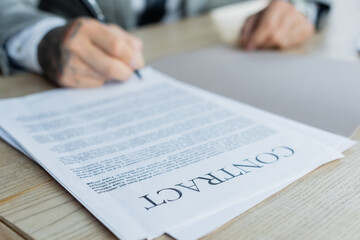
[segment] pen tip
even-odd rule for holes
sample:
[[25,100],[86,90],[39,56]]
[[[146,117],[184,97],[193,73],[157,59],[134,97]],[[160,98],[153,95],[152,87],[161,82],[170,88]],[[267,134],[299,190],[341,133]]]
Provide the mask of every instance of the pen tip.
[[138,78],[142,80],[143,79],[141,74],[140,74],[139,70],[135,70],[134,72]]

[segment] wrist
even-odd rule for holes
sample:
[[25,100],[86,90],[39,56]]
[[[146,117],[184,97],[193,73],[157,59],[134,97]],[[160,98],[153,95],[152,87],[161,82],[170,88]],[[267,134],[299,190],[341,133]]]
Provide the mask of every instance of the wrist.
[[295,8],[307,18],[310,23],[314,26],[317,31],[321,30],[325,24],[327,19],[328,14],[330,10],[330,5],[323,3],[320,1],[315,1],[293,0],[282,0],[289,2],[294,5]]
[[41,73],[42,69],[39,63],[38,58],[38,48],[39,44],[47,33],[51,30],[59,26],[65,25],[67,23],[64,19],[56,17],[49,17],[41,20],[33,25],[26,28],[13,36],[6,42],[5,47],[8,56],[11,61],[17,65],[25,69],[36,72]]
[[66,35],[68,31],[69,25],[64,25],[66,26],[61,26],[51,29],[42,39],[38,46],[37,53],[38,62],[41,67],[43,75],[49,80],[55,82],[59,79],[62,74],[63,70],[63,62],[66,57],[63,53],[64,49],[63,48],[63,42]]

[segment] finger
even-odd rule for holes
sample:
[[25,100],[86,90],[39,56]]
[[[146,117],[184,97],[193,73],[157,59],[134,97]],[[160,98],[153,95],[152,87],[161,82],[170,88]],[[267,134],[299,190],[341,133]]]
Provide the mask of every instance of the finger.
[[82,60],[84,62],[101,75],[107,80],[118,80],[123,81],[128,79],[133,75],[133,70],[127,64],[120,60],[111,56],[104,52],[97,46],[88,41],[82,41],[82,44],[77,46],[76,48],[72,49]]
[[293,29],[293,28],[297,26],[296,22],[296,18],[295,18],[291,15],[286,15],[286,14],[281,17],[278,28],[274,31],[272,31],[265,42],[261,47],[263,49],[277,48],[281,48],[282,45],[286,44],[289,40],[290,34]]
[[122,61],[130,66],[135,69],[139,68],[141,64],[137,61],[136,54],[135,50],[127,40],[124,34],[120,35],[115,33],[107,26],[98,22],[94,21],[91,23],[95,26],[89,28],[89,36],[92,42],[93,43],[100,48],[105,52],[110,55]]
[[128,40],[133,47],[137,50],[142,51],[143,49],[143,42],[138,38],[130,34],[127,34]]
[[308,26],[299,25],[292,29],[292,30],[289,34],[289,36],[286,42],[285,42],[279,47],[282,48],[282,49],[294,47],[298,46],[306,42],[313,34],[315,32],[314,27],[309,25],[310,26]]
[[143,45],[142,41],[138,38],[132,35],[125,31],[120,27],[114,24],[108,24],[109,28],[117,34],[122,37],[124,37],[128,40],[129,44],[131,44],[134,48],[138,50],[142,50],[143,49]]
[[285,47],[294,47],[301,44],[306,42],[315,32],[315,28],[313,24],[311,24],[308,20],[303,14],[299,13],[298,16],[298,21],[294,22],[294,26],[291,28],[292,30],[289,35],[289,45]]
[[276,7],[275,3],[277,2],[275,0],[274,4],[270,4],[268,8],[264,10],[264,12],[259,20],[259,21],[253,34],[251,37],[247,46],[250,50],[256,48],[262,48],[263,45],[265,45],[267,39],[268,39],[272,32],[276,31],[276,30],[279,26],[281,18],[283,14],[282,8]]
[[143,44],[141,40],[129,34],[127,34],[127,38],[129,42],[133,47],[135,50],[135,60],[137,63],[137,65],[138,67],[134,69],[143,68],[145,65],[145,61],[143,53]]
[[130,35],[128,40],[130,44],[134,47],[135,52],[135,56],[131,63],[131,67],[132,65],[134,69],[136,69],[143,68],[145,65],[145,61],[143,53],[143,47],[142,42],[132,38]]
[[261,49],[275,49],[277,47],[275,38],[276,39],[279,33],[278,31],[274,33],[273,33],[267,38],[265,42],[261,47]]
[[242,47],[245,47],[248,42],[253,31],[254,30],[257,19],[260,16],[257,14],[250,16],[246,21],[241,31],[240,41],[239,42]]
[[295,12],[297,15],[291,13],[283,18],[282,24],[278,31],[274,35],[272,38],[273,45],[277,48],[283,49],[297,46],[307,41],[312,35],[314,31],[314,27],[310,24],[306,18],[298,12]]
[[[135,64],[136,68],[133,69],[135,69],[142,68],[145,64],[144,58],[143,55],[143,45],[141,40],[133,36],[125,31],[116,25],[112,24],[108,27],[120,38],[125,38],[129,45],[133,48],[135,55],[134,59],[131,61],[135,61]],[[130,64],[133,65],[135,65],[134,64]]]
[[81,75],[77,77],[73,77],[73,78],[62,85],[63,87],[76,88],[95,88],[103,86],[104,83],[96,78],[84,75]]
[[95,88],[103,86],[104,83],[98,79],[93,77],[84,75],[81,75],[77,77],[74,77],[63,85],[62,85],[63,87],[76,88]]
[[258,25],[248,41],[246,45],[246,49],[249,50],[257,49],[262,47],[266,42],[266,41],[270,36],[273,29],[271,28],[266,24],[265,24],[263,18],[261,21],[260,19],[260,24]]
[[67,87],[86,88],[95,87],[99,87],[103,85],[104,81],[104,79],[97,73],[87,65],[79,58],[75,56],[72,56],[69,61],[64,70],[64,74],[61,79],[59,83],[60,86]]

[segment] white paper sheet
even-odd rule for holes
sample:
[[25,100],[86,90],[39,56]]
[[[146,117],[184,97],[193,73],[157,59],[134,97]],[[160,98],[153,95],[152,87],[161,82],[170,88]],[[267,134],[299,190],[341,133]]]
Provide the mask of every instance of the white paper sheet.
[[269,190],[250,199],[241,202],[232,207],[230,207],[211,216],[209,216],[199,221],[193,222],[189,224],[173,229],[167,231],[167,233],[176,239],[182,240],[186,240],[197,239],[202,237],[210,233],[224,224],[251,208],[258,204],[264,200],[282,189],[293,182],[292,181],[282,185]]
[[[100,89],[82,90],[58,90],[0,102],[0,124],[6,140],[25,152],[42,166],[117,236],[123,239],[153,238],[173,229],[186,228],[187,224],[195,223],[250,199],[253,204],[260,193],[263,197],[277,186],[283,186],[323,164],[342,156],[339,151],[318,142],[307,134],[320,136],[309,128],[306,135],[290,129],[290,125],[297,129],[297,124],[284,120],[279,124],[273,120],[257,116],[257,111],[251,112],[249,107],[173,80],[151,69],[144,69],[144,81],[131,81],[126,84],[113,84]],[[332,135],[333,143],[351,143]],[[228,219],[230,214],[224,214],[222,219]]]

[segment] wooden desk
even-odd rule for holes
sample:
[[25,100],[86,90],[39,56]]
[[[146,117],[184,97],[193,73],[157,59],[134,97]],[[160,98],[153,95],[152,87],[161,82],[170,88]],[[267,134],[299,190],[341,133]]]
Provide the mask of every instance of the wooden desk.
[[[307,239],[360,239],[360,209],[358,205],[360,196],[360,143],[346,152],[346,158],[326,165],[311,173],[235,219],[207,237],[207,239],[233,239],[241,237],[247,239],[286,239],[290,238]],[[114,235],[100,223],[38,165],[0,140],[0,239],[116,239]],[[239,26],[234,25],[229,28],[229,18],[237,17],[236,22],[240,25],[248,14],[260,8],[264,4],[263,3],[242,4],[235,8],[226,8],[210,14],[183,21],[170,25],[157,25],[138,30],[133,33],[145,40],[145,55],[148,62],[163,57],[178,53],[225,43],[229,44],[233,41]],[[0,78],[0,98],[14,97],[50,89],[54,87],[36,75],[24,74],[7,78]],[[329,30],[311,39],[313,40],[304,47],[290,51],[300,54],[305,54],[314,52],[327,54],[331,57],[343,58],[356,60],[350,51],[334,50],[325,51],[323,46],[329,47],[324,36],[329,34]],[[360,140],[360,129],[353,135],[353,139]],[[168,239],[168,236],[163,236],[159,239]]]

